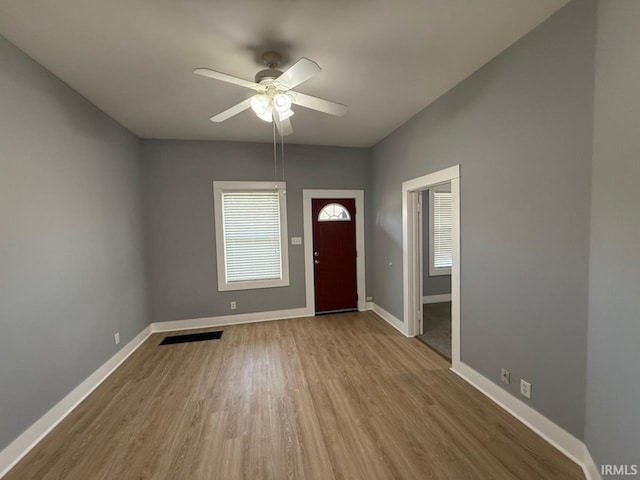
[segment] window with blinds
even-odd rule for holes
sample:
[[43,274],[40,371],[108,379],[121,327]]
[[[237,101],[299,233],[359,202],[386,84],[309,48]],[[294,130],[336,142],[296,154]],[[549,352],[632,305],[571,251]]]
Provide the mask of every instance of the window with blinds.
[[275,190],[273,182],[214,182],[214,191],[216,203],[216,231],[218,259],[218,276],[219,290],[233,290],[271,287],[288,285],[288,267],[286,251],[286,205],[284,199],[284,185]]
[[430,192],[430,273],[431,276],[437,275],[450,274],[452,264],[453,250],[453,213],[452,196],[451,192],[435,189]]

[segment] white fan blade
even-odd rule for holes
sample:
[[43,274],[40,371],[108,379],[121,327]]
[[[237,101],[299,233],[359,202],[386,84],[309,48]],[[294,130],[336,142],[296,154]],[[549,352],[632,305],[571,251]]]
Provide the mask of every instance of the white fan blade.
[[251,100],[252,97],[250,97],[222,112],[210,118],[211,122],[221,122],[245,110],[250,108]]
[[277,82],[286,90],[291,89],[307,80],[318,73],[322,71],[318,64],[307,58],[303,57],[281,75],[277,78]]
[[302,93],[289,91],[288,93],[292,98],[293,103],[311,109],[337,116],[343,116],[347,110],[347,106],[342,104],[326,100]]
[[274,121],[278,130],[281,136],[285,136],[289,135],[293,133],[292,124],[291,126],[290,116],[281,121],[280,113],[274,112]]
[[196,68],[194,71],[195,74],[219,80],[248,88],[255,89],[259,86],[257,83],[242,79],[237,77],[213,70],[206,68]]

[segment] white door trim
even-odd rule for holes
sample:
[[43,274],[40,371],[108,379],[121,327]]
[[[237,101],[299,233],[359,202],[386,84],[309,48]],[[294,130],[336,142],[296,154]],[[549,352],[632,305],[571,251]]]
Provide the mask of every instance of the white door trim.
[[303,189],[303,195],[304,254],[306,299],[306,308],[310,315],[315,314],[313,253],[312,206],[312,199],[333,198],[354,198],[356,206],[356,217],[357,279],[358,311],[366,310],[365,268],[364,213],[364,190],[335,190],[313,189]]
[[451,295],[452,307],[452,368],[456,368],[460,362],[460,187],[460,167],[457,165],[407,181],[402,183],[403,262],[403,321],[406,326],[408,336],[416,336],[419,331],[419,323],[418,313],[421,309],[422,294],[419,290],[421,269],[418,263],[421,256],[419,241],[419,235],[416,234],[419,226],[418,203],[420,192],[436,185],[451,182],[451,186],[453,205],[453,265],[451,271],[452,291]]

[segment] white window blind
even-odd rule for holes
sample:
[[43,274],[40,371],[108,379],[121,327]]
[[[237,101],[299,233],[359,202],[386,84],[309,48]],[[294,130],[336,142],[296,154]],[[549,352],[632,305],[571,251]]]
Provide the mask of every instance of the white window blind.
[[453,243],[452,193],[448,192],[442,192],[434,191],[433,196],[433,268],[450,268],[452,265]]
[[222,219],[224,250],[225,274],[226,283],[282,279],[282,258],[280,204],[280,193],[276,191],[223,191],[222,196]]

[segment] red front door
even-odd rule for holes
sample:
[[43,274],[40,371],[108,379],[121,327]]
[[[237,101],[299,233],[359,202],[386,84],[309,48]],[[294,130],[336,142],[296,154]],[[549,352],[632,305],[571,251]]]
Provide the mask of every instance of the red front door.
[[338,311],[355,310],[357,306],[357,291],[355,207],[355,199],[312,199],[315,297],[315,313],[324,313]]

